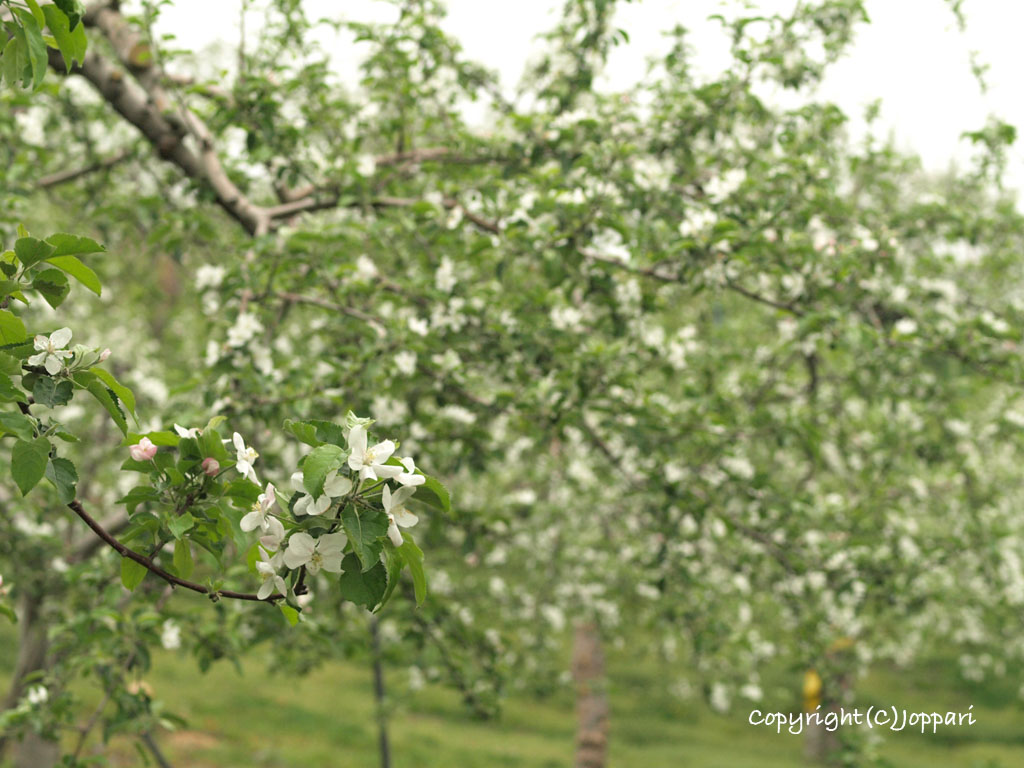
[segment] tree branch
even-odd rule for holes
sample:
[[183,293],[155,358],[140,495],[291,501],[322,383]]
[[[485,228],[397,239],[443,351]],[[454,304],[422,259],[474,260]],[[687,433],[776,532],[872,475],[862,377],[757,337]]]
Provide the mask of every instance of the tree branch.
[[154,563],[152,559],[132,550],[120,542],[112,535],[85,510],[79,501],[75,500],[66,505],[101,539],[123,557],[133,560],[166,581],[173,586],[179,586],[209,596],[215,600],[222,597],[227,598],[263,602],[271,602],[284,598],[282,594],[276,593],[262,599],[255,594],[237,592],[230,590],[212,590],[200,584],[179,578]]

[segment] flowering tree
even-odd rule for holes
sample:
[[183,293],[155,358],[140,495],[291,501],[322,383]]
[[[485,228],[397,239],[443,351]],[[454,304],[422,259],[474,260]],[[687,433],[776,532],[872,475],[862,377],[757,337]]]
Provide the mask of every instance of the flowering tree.
[[[3,117],[7,221],[91,233],[34,238],[20,230],[4,258],[0,422],[12,452],[0,563],[21,623],[19,666],[0,726],[49,738],[83,717],[67,682],[93,673],[111,700],[69,748],[78,761],[90,726],[136,733],[148,745],[162,714],[131,682],[153,642],[190,648],[203,666],[271,642],[280,664],[303,670],[366,637],[352,626],[353,606],[379,610],[409,572],[417,610],[390,611],[385,635],[414,663],[455,683],[478,713],[489,713],[506,678],[537,688],[560,663],[560,631],[575,623],[581,723],[578,765],[602,765],[608,712],[599,692],[600,637],[621,641],[639,628],[720,708],[766,696],[757,671],[770,658],[821,674],[825,707],[852,693],[853,674],[879,658],[906,661],[940,643],[962,647],[968,673],[1000,672],[1020,648],[1005,645],[1021,597],[1018,496],[1019,273],[1022,221],[1000,180],[1013,129],[996,121],[969,137],[980,152],[971,170],[936,178],[877,138],[851,147],[838,108],[806,99],[790,110],[770,104],[765,85],[808,95],[865,17],[856,0],[803,3],[789,16],[723,18],[736,66],[711,79],[692,72],[683,28],[646,82],[625,93],[603,94],[593,86],[611,48],[622,42],[609,0],[569,2],[543,57],[529,65],[518,102],[505,99],[493,75],[463,58],[433,1],[396,3],[392,24],[322,22],[349,32],[365,51],[358,93],[339,83],[299,2],[274,0],[225,81],[218,61],[173,51],[157,34],[161,4],[142,3],[133,17],[113,3],[9,6],[3,74],[11,89]],[[426,604],[422,553],[409,534],[421,514],[436,575]],[[100,274],[115,302],[68,302],[69,278],[100,294]],[[486,100],[494,122],[486,132],[466,124],[463,104]],[[211,612],[187,611],[172,586],[220,601]],[[454,490],[423,474],[410,454],[416,454]],[[107,422],[71,400],[91,395]],[[59,86],[44,84],[46,66],[69,75]],[[45,493],[74,513],[57,519]]]

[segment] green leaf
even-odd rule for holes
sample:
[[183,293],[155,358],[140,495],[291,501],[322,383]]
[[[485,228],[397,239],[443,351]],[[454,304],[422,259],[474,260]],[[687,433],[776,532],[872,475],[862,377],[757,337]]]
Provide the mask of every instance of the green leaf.
[[40,376],[33,387],[33,397],[36,402],[51,407],[67,404],[73,395],[73,385],[66,379],[59,382],[48,376]]
[[42,438],[36,440],[31,442],[20,439],[16,441],[12,449],[11,466],[12,477],[24,497],[44,477],[49,457],[49,442]]
[[8,310],[0,310],[0,343],[5,344],[11,344],[23,341],[27,338],[27,334],[25,326],[22,320]]
[[350,504],[346,506],[342,512],[342,522],[346,533],[355,553],[360,558],[364,572],[378,563],[383,546],[381,538],[387,534],[388,522],[386,515],[381,510],[361,510]]
[[0,428],[6,433],[12,434],[23,440],[30,441],[34,438],[34,421],[21,413],[9,412],[0,412]]
[[27,50],[29,66],[31,70],[33,87],[37,90],[41,85],[46,73],[48,62],[47,47],[42,37],[41,26],[32,14],[20,8],[12,8],[13,12],[20,18],[24,32],[24,38]]
[[64,271],[97,295],[101,295],[102,287],[96,273],[73,255],[60,255],[47,258],[46,262]]
[[298,421],[287,419],[284,423],[284,428],[298,439],[303,442],[313,447],[321,445],[321,441],[316,438],[316,430],[314,426],[306,422]]
[[160,492],[149,486],[145,485],[141,485],[133,488],[123,497],[116,503],[125,504],[128,514],[134,514],[139,505],[148,502],[158,502],[161,497]]
[[336,469],[341,465],[342,449],[332,444],[317,446],[306,458],[302,466],[304,481],[304,486],[309,493],[315,497],[321,497],[326,476],[332,469]]
[[72,255],[79,255],[105,252],[105,247],[91,238],[65,233],[58,233],[45,238],[55,249],[50,258]]
[[451,505],[449,492],[445,486],[435,478],[426,475],[426,480],[417,490],[414,500],[424,502],[447,513],[451,513]]
[[63,458],[51,458],[46,467],[45,476],[54,486],[62,503],[67,504],[75,499],[78,479],[76,468],[72,462]]
[[0,603],[0,615],[3,615],[13,623],[17,623],[17,616],[14,610],[9,606],[3,603]]
[[25,403],[25,394],[15,386],[8,375],[0,373],[0,401],[11,402],[20,401]]
[[51,244],[33,237],[21,237],[16,241],[14,250],[17,257],[24,267],[29,267],[52,256],[56,248]]
[[342,427],[329,421],[321,420],[307,420],[306,423],[311,425],[316,428],[316,434],[319,441],[330,443],[344,448],[347,444]]
[[399,549],[408,565],[413,578],[415,595],[417,606],[422,605],[427,593],[426,579],[423,567],[424,554],[408,533],[403,532],[404,543]]
[[28,61],[28,48],[24,30],[18,25],[10,24],[5,31],[13,36],[4,48],[2,66],[3,79],[12,87],[20,81],[23,87],[27,87],[31,79],[31,68]]
[[281,612],[284,616],[290,626],[295,626],[299,621],[300,614],[297,610],[283,602],[279,602],[278,605]]
[[46,25],[50,30],[63,57],[67,72],[70,72],[73,62],[83,63],[86,50],[84,35],[74,35],[71,30],[78,20],[73,25],[68,15],[53,5],[48,5],[42,8]]
[[0,372],[8,376],[20,375],[22,371],[20,360],[5,352],[0,352]]
[[190,513],[186,512],[184,514],[171,520],[168,527],[175,539],[180,539],[184,533],[193,528],[195,521]]
[[126,446],[137,444],[143,437],[147,437],[154,445],[161,446],[177,446],[181,439],[176,433],[168,431],[150,431],[152,432],[142,433],[129,432],[121,444]]
[[194,569],[194,562],[189,542],[188,541],[179,539],[175,543],[173,558],[173,563],[176,574],[181,578],[188,579],[191,575]]
[[372,568],[366,571],[361,570],[359,558],[355,554],[351,553],[346,555],[342,563],[343,572],[340,578],[340,589],[342,598],[371,610],[380,603],[387,589],[387,575],[384,565],[379,562]]
[[148,571],[146,567],[127,557],[122,557],[120,573],[122,583],[129,591],[133,591],[142,581],[145,577]]
[[107,411],[124,435],[128,434],[126,417],[119,407],[115,393],[106,387],[102,381],[92,371],[78,371],[73,376],[74,380],[93,395]]
[[128,408],[134,418],[135,414],[135,399],[133,394],[130,389],[118,382],[114,376],[107,371],[99,367],[93,367],[88,370],[97,376],[109,389],[113,391]]
[[387,588],[382,598],[378,610],[388,603],[401,577],[401,573],[405,563],[401,551],[392,546],[385,547],[385,564],[387,575]]
[[24,0],[37,24],[41,27],[45,25],[45,17],[37,1],[38,0]]
[[70,28],[74,30],[77,28],[82,17],[85,13],[85,7],[81,0],[54,0],[55,5],[67,16]]
[[70,287],[66,275],[58,269],[53,268],[44,270],[34,277],[31,287],[40,293],[51,307],[56,308],[62,303],[70,291]]

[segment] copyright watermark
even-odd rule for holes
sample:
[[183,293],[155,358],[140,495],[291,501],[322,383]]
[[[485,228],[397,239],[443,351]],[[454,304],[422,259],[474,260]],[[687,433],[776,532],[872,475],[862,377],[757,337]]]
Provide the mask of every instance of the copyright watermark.
[[816,711],[795,713],[789,712],[764,712],[760,710],[752,710],[747,721],[752,725],[773,728],[780,734],[784,731],[794,735],[801,734],[805,727],[820,726],[831,733],[841,727],[866,725],[869,729],[880,728],[898,732],[907,729],[936,733],[940,726],[969,726],[976,723],[971,704],[965,712],[913,712],[895,707],[879,707],[871,706],[864,710],[857,708],[850,710],[843,708],[821,712],[820,704]]

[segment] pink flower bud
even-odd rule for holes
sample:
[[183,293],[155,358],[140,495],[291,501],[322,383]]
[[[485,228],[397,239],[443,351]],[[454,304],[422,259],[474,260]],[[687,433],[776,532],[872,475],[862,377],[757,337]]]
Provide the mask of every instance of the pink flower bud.
[[204,473],[209,476],[214,476],[219,472],[220,468],[219,462],[215,459],[211,457],[205,458],[202,463],[202,468]]
[[99,362],[105,361],[111,354],[111,348],[105,348],[100,354],[99,358]]
[[149,438],[143,437],[138,444],[129,446],[129,451],[132,459],[139,461],[148,461],[152,459],[157,452],[157,446],[152,443]]

